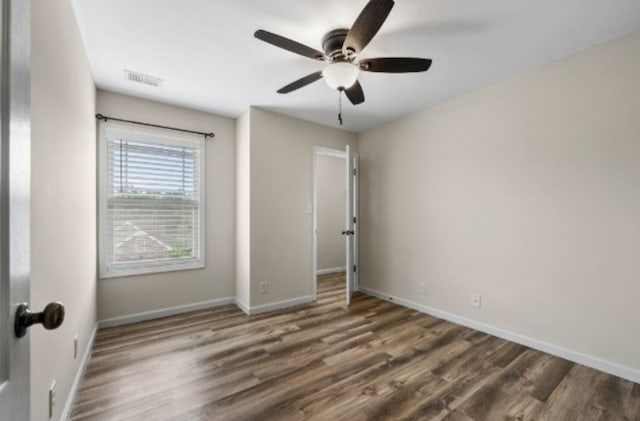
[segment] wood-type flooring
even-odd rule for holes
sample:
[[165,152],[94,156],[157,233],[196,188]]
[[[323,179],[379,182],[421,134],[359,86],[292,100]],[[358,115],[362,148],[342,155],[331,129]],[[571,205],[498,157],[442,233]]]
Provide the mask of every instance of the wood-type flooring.
[[196,420],[435,420],[460,421],[539,420],[565,421],[614,420],[640,421],[640,385],[504,340],[356,292],[350,308],[344,304],[344,273],[319,277],[317,302],[267,314],[248,316],[232,305],[123,326],[99,329],[94,349],[72,411],[72,420],[141,420],[145,421]]

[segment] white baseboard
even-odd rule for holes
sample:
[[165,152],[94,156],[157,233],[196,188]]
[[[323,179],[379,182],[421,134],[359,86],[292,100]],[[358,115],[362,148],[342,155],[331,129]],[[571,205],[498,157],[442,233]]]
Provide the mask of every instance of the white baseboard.
[[97,322],[93,329],[88,342],[86,346],[85,351],[79,365],[66,402],[60,419],[66,421],[70,419],[71,413],[78,391],[80,382],[83,377],[87,367],[93,348],[98,327]]
[[245,313],[249,315],[259,314],[311,302],[315,299],[313,296],[305,296],[292,299],[251,307],[237,297],[230,297],[168,308],[133,314],[125,316],[102,320],[97,323],[99,328],[111,327],[134,323],[183,313],[226,305],[234,304],[238,307]]
[[246,307],[244,308],[239,305],[242,310],[249,315],[259,314],[282,309],[294,306],[308,303],[314,301],[314,297],[310,295],[311,296],[305,296],[262,305],[253,307]]
[[442,319],[480,331],[513,342],[544,352],[617,376],[640,384],[640,370],[618,364],[572,350],[510,331],[430,307],[418,303],[361,286],[360,291],[369,295],[377,297],[433,316]]
[[224,298],[190,304],[155,310],[102,320],[99,323],[99,328],[110,327],[139,322],[188,312],[193,311],[206,309],[231,304],[236,304],[236,300],[235,297],[228,297]]
[[325,269],[321,269],[316,271],[316,274],[317,276],[329,274],[333,273],[344,272],[346,271],[346,267],[344,266],[342,267],[331,268]]
[[237,307],[241,309],[245,314],[249,315],[251,314],[251,310],[249,305],[244,302],[244,301],[237,297],[235,299],[235,303]]

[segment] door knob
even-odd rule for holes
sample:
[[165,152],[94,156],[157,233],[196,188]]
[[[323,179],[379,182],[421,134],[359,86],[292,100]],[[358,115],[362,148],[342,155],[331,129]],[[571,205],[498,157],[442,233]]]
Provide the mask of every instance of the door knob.
[[41,323],[45,329],[50,330],[56,329],[63,323],[65,314],[65,309],[63,304],[59,302],[52,302],[47,305],[43,312],[37,313],[31,312],[27,304],[20,304],[17,309],[14,328],[16,337],[20,338],[26,335],[28,327],[34,324]]

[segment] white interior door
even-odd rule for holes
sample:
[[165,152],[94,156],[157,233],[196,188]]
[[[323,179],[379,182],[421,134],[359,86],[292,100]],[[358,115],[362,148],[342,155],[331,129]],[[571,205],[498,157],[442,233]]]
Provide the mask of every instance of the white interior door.
[[30,155],[29,87],[30,83],[29,66],[30,54],[29,50],[30,24],[29,1],[19,0],[1,0],[0,27],[1,47],[0,84],[2,93],[0,101],[0,311],[2,315],[0,319],[0,420],[24,421],[29,420],[29,358],[30,348],[28,335],[21,338],[16,338],[14,326],[18,304],[27,302],[29,297],[30,255],[29,239]]
[[354,155],[349,146],[347,144],[346,151],[347,158],[346,173],[346,227],[344,232],[346,240],[346,302],[349,306],[355,287],[355,281],[357,269],[356,252],[355,248],[356,242],[355,223],[355,205],[356,181],[355,160]]
[[360,270],[359,265],[359,202],[359,163],[358,154],[353,154],[352,158],[353,166],[352,190],[353,206],[354,212],[353,219],[353,263],[354,267],[353,274],[353,290],[355,291],[359,290],[359,274]]

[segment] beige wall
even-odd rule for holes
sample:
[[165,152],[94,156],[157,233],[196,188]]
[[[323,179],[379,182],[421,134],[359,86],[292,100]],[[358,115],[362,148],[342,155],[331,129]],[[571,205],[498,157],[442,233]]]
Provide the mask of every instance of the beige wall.
[[[70,1],[33,0],[32,5],[32,67],[31,72],[32,154],[31,247],[32,256],[31,307],[34,311],[41,311],[48,302],[60,300],[65,304],[66,316],[63,325],[55,331],[46,331],[38,326],[31,328],[31,419],[35,421],[48,420],[48,391],[52,382],[56,381],[56,405],[53,418],[59,420],[74,378],[96,322],[96,229],[95,88]],[[74,360],[74,337],[77,333],[79,340],[79,357]]]
[[250,306],[250,200],[251,195],[250,174],[250,112],[248,111],[236,120],[236,233],[236,264],[235,296],[245,307]]
[[346,268],[346,245],[345,238],[341,233],[345,228],[346,190],[346,159],[325,155],[319,155],[316,160],[317,182],[317,265],[318,271],[340,268]]
[[[640,120],[640,31],[534,70],[364,134],[360,138],[361,176],[361,285],[624,366],[640,371],[640,343],[633,332],[640,331],[637,300],[640,295]],[[473,293],[482,294],[482,309],[469,305]],[[427,296],[418,295],[419,281],[427,281]]]
[[[309,210],[312,202],[312,166],[314,145],[343,149],[348,144],[355,148],[357,144],[357,136],[351,133],[252,107],[250,111],[251,117],[251,307],[292,299],[311,296],[313,292],[312,253],[312,216]],[[270,288],[267,294],[259,294],[259,282],[268,281]]]
[[97,112],[108,116],[216,133],[215,138],[206,140],[206,268],[200,269],[139,276],[103,279],[98,281],[98,318],[102,320],[234,296],[235,270],[235,147],[235,120],[210,114],[99,90],[97,96]]
[[[67,309],[66,321],[58,331],[31,330],[31,407],[33,420],[47,420],[47,393],[52,380],[57,383],[57,403],[54,419],[59,418],[96,319],[95,111],[112,116],[216,132],[216,139],[207,141],[207,174],[206,269],[101,280],[97,281],[98,319],[106,319],[238,295],[252,307],[312,295],[311,252],[312,146],[359,146],[361,159],[361,285],[640,371],[640,346],[631,333],[640,330],[635,299],[639,296],[640,210],[640,119],[636,118],[640,105],[640,32],[521,75],[359,136],[255,108],[236,120],[102,91],[97,97],[69,1],[33,0],[32,115],[32,307],[39,310],[52,300],[63,300]],[[470,295],[483,294],[482,309],[470,307]],[[79,359],[73,360],[73,336],[80,337]],[[418,295],[419,281],[427,281],[427,296]],[[259,282],[269,281],[269,293],[260,295]]]

